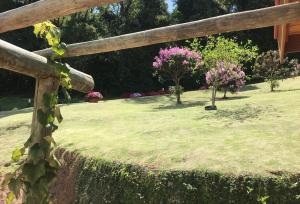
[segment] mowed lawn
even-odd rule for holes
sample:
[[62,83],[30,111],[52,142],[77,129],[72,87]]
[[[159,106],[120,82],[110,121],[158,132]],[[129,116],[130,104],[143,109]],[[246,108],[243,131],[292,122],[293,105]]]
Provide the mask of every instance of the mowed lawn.
[[[217,101],[218,111],[205,111],[204,106],[210,103],[210,91],[196,91],[184,93],[183,98],[183,105],[176,106],[174,97],[169,96],[149,97],[136,99],[116,100],[107,101],[96,104],[83,103],[63,106],[62,111],[65,120],[60,126],[59,131],[55,132],[55,138],[58,142],[59,146],[78,151],[84,155],[103,159],[143,165],[156,169],[202,169],[237,174],[254,174],[269,175],[278,171],[285,171],[293,173],[300,173],[300,78],[285,80],[277,92],[271,93],[266,83],[246,86],[243,91],[236,95],[228,95],[230,99]],[[18,112],[0,112],[0,164],[10,159],[10,153],[16,145],[21,145],[30,134],[31,109],[25,109]]]

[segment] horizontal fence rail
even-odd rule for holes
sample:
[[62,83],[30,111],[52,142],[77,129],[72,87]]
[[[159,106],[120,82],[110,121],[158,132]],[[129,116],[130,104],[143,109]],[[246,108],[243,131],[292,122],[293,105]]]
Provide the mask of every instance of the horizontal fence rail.
[[[2,40],[0,40],[0,68],[2,68],[16,72],[39,79],[45,79],[49,77],[58,77],[58,74],[56,70],[56,66],[46,58],[23,49]],[[69,67],[70,71],[70,76],[73,89],[82,92],[88,92],[94,88],[94,81],[91,76]]]
[[[68,45],[66,53],[63,57],[69,57],[87,55],[107,52],[139,47],[156,44],[193,38],[196,37],[201,37],[213,34],[245,30],[260,28],[283,24],[290,22],[300,21],[300,2],[287,4],[260,9],[242,12],[230,14],[192,22],[169,26],[135,33],[129,34],[97,40],[73,44]],[[34,52],[43,56],[50,56],[53,52],[49,49],[39,50]]]
[[41,0],[15,9],[0,13],[0,33],[27,27],[43,21],[52,19],[64,16],[84,10],[94,7],[119,2],[124,0]]

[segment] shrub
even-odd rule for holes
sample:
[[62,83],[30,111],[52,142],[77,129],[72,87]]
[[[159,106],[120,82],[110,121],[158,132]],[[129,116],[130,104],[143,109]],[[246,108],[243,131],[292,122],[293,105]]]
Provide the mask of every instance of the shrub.
[[85,100],[88,102],[97,102],[103,99],[103,95],[99,92],[92,91],[90,92],[85,96]]
[[217,67],[210,70],[206,73],[206,81],[209,86],[213,88],[212,99],[212,106],[215,106],[216,92],[218,89],[224,91],[224,98],[226,98],[226,94],[228,90],[232,93],[235,93],[239,91],[241,87],[245,84],[245,74],[240,67],[234,64],[223,62],[218,62],[216,66]]
[[154,74],[159,76],[160,81],[165,80],[172,80],[175,85],[175,93],[177,100],[177,104],[182,103],[180,98],[182,87],[181,89],[180,83],[181,79],[188,73],[192,72],[200,67],[201,60],[202,58],[200,54],[196,52],[191,51],[185,48],[174,47],[174,48],[165,49],[161,49],[158,56],[155,57],[155,61],[153,63],[153,68],[156,70]]
[[279,80],[283,80],[287,78],[297,76],[299,71],[299,69],[297,64],[297,60],[290,60],[286,57],[281,63],[280,58],[278,51],[276,51],[270,50],[270,51],[263,53],[259,56],[257,57],[256,62],[253,68],[254,73],[257,78],[261,78],[263,79],[270,84],[270,90],[274,92],[274,89],[279,87]]
[[[75,190],[75,200],[71,203],[121,203],[125,204],[138,203],[147,203],[151,204],[162,203],[203,203],[207,204],[234,203],[253,204],[266,199],[267,203],[282,204],[295,204],[300,202],[296,199],[300,193],[299,176],[288,175],[272,176],[244,175],[233,175],[210,171],[184,170],[151,170],[146,167],[94,159],[89,159],[79,156],[78,163]],[[75,170],[67,167],[64,169]]]

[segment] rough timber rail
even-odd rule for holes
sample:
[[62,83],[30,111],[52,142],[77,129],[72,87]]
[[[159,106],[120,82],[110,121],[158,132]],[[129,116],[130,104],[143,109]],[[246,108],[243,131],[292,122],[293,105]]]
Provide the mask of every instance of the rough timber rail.
[[0,33],[18,29],[30,26],[43,21],[52,19],[64,16],[94,7],[119,2],[123,0],[41,0],[12,10],[0,13]]
[[[145,46],[155,44],[199,37],[220,33],[253,29],[284,24],[291,22],[300,21],[300,1],[292,3],[260,9],[236,13],[220,16],[192,22],[154,29],[135,33],[86,42],[67,45],[67,51],[64,57],[69,57],[87,55],[98,53],[101,53],[125,49]],[[53,52],[49,49],[37,51],[35,53],[44,56],[49,56]]]
[[[18,47],[2,40],[0,40],[0,67],[29,76],[39,79],[44,79],[50,77],[58,78],[58,76],[54,64],[48,61],[48,59],[39,55],[33,53]],[[70,72],[70,76],[72,85],[75,90],[83,92],[87,92],[93,89],[94,85],[94,82],[92,77],[84,73],[78,71],[70,67],[69,66]]]

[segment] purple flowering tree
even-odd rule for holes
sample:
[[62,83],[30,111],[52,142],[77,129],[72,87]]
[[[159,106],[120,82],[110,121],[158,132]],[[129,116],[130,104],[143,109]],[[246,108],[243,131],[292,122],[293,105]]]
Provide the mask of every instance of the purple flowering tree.
[[160,81],[167,80],[172,80],[175,85],[174,91],[173,91],[176,96],[177,100],[177,104],[181,104],[181,99],[180,97],[183,92],[183,88],[180,84],[180,82],[185,75],[195,70],[200,68],[200,66],[202,59],[201,55],[197,52],[191,51],[185,48],[173,47],[174,48],[162,49],[160,50],[159,55],[155,57],[153,64],[153,68],[155,69],[155,75],[157,75]]
[[226,94],[229,90],[231,93],[235,93],[239,91],[242,86],[244,86],[245,82],[245,74],[240,67],[234,64],[230,63],[218,62],[217,67],[210,70],[206,73],[206,81],[208,85],[212,87],[213,91],[212,92],[212,106],[215,107],[216,94],[217,90],[221,90],[224,91],[224,98],[226,98]]

